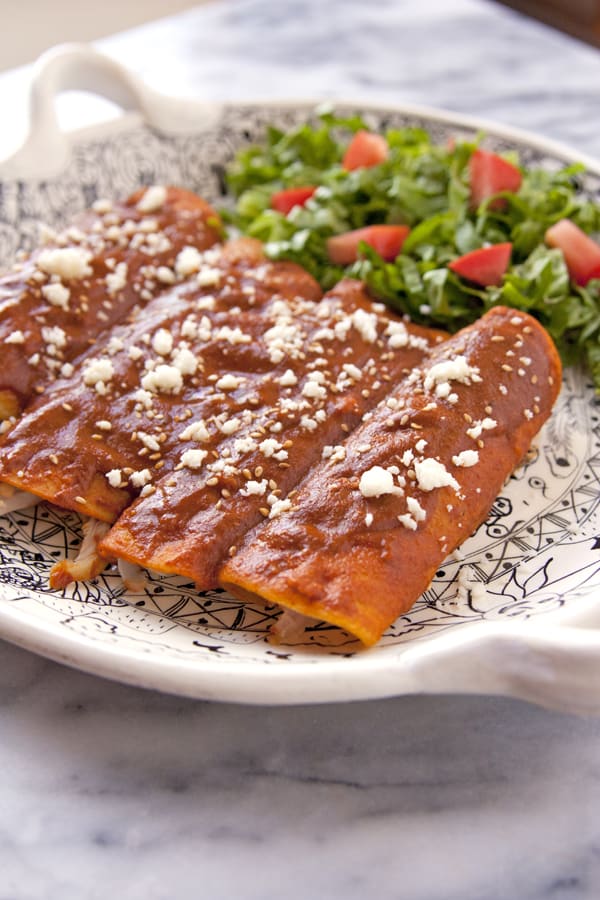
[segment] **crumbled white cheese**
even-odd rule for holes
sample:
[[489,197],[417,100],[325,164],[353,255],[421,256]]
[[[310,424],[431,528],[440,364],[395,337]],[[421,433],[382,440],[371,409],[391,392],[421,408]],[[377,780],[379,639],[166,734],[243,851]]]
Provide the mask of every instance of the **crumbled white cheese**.
[[134,394],[134,398],[136,402],[146,409],[150,409],[153,404],[154,399],[152,393],[146,390],[142,389],[138,389]]
[[140,212],[145,213],[153,212],[163,206],[167,198],[167,191],[165,186],[154,185],[147,188],[137,204],[137,208]]
[[465,450],[452,457],[452,462],[459,467],[471,467],[475,465],[479,462],[479,454],[477,450]]
[[455,381],[465,384],[481,381],[478,367],[470,365],[464,355],[459,355],[452,359],[443,361],[434,365],[427,371],[424,382],[424,386],[427,391],[435,390],[435,395],[440,398],[448,397],[451,391],[450,382]]
[[247,437],[237,438],[234,442],[233,448],[234,452],[237,456],[253,452],[257,449],[257,443],[252,437],[248,436]]
[[107,274],[105,279],[108,293],[113,295],[122,290],[126,286],[128,267],[126,262],[119,262],[114,271]]
[[367,512],[364,519],[366,527],[370,527],[372,525],[373,521],[373,515],[371,512]]
[[128,356],[130,360],[135,361],[139,360],[143,355],[143,350],[135,345],[131,345],[128,349]]
[[402,464],[407,467],[410,466],[414,459],[414,454],[413,450],[409,448],[409,449],[405,450],[401,458]]
[[384,335],[389,336],[388,343],[391,349],[396,349],[407,346],[409,339],[407,328],[403,322],[399,322],[391,321],[388,325]]
[[135,433],[137,433],[137,437],[140,441],[146,448],[152,452],[158,452],[160,449],[160,445],[155,437],[143,431],[139,430]]
[[422,490],[429,491],[442,487],[449,486],[457,490],[460,488],[458,483],[441,462],[433,458],[427,458],[423,460],[415,462],[414,467],[418,485]]
[[236,376],[231,373],[227,373],[217,380],[215,387],[219,390],[224,391],[231,391],[237,389],[243,382],[245,378]]
[[8,335],[5,339],[5,343],[10,344],[22,344],[26,341],[23,332],[20,330],[15,330]]
[[328,459],[331,463],[340,462],[344,460],[346,456],[346,448],[342,445],[327,445],[323,447],[322,454],[322,459]]
[[497,427],[497,421],[491,418],[487,417],[482,420],[475,421],[471,427],[466,430],[466,434],[476,441],[481,435],[484,430],[491,430]]
[[170,331],[160,327],[154,335],[152,342],[152,347],[157,354],[164,356],[168,355],[171,353],[173,346],[173,337]]
[[159,266],[156,270],[156,279],[163,284],[170,285],[174,284],[176,280],[176,276],[172,269],[166,266]]
[[104,385],[111,380],[114,375],[114,369],[111,360],[107,358],[92,358],[86,361],[83,371],[83,378],[84,384],[95,387],[98,393],[104,393]]
[[284,373],[279,379],[279,384],[284,387],[296,385],[298,380],[295,374],[291,369],[287,369]]
[[59,349],[61,349],[65,347],[67,343],[67,336],[65,331],[58,326],[44,326],[41,330],[41,334],[44,341],[47,345],[51,345]]
[[60,248],[44,249],[37,258],[37,267],[49,275],[55,275],[64,280],[79,279],[92,275],[93,271],[89,264],[92,257],[91,251],[78,247],[66,247]]
[[110,421],[106,420],[100,420],[95,422],[95,427],[102,431],[109,431],[112,429],[112,425]]
[[200,449],[188,449],[181,455],[181,464],[186,467],[192,469],[197,469],[201,467],[208,453],[208,451]]
[[313,380],[309,380],[304,385],[302,391],[302,396],[312,399],[325,399],[327,393],[327,389]]
[[292,503],[290,499],[283,499],[281,500],[276,500],[270,508],[269,514],[269,518],[272,519],[277,517],[283,513],[291,509]]
[[122,474],[120,469],[113,469],[108,471],[105,476],[111,487],[115,488],[119,488],[122,483]]
[[374,343],[377,338],[377,316],[372,313],[368,313],[364,310],[358,307],[353,313],[351,317],[352,324],[364,340],[368,343]]
[[149,483],[152,479],[151,473],[148,469],[144,469],[139,471],[133,472],[129,477],[132,486],[140,488]]
[[259,449],[262,454],[267,457],[274,456],[276,452],[280,451],[283,448],[280,442],[273,438],[265,438],[259,445]]
[[360,380],[362,376],[362,370],[355,365],[351,363],[345,363],[343,367],[344,372],[351,378],[356,381]]
[[220,432],[228,436],[236,432],[240,427],[242,423],[240,419],[236,417],[233,417],[222,422],[218,425]]
[[186,347],[182,347],[174,353],[172,360],[172,364],[179,370],[182,375],[194,375],[198,366],[198,360],[192,351]]
[[251,496],[253,495],[260,496],[264,495],[268,487],[268,483],[266,479],[262,479],[261,481],[253,480],[248,480],[244,486],[240,490],[240,494],[245,497]]
[[395,487],[392,473],[381,467],[376,465],[362,473],[359,483],[359,490],[362,495],[367,498],[372,497],[379,497],[386,494],[394,494],[399,492],[399,488]]
[[414,518],[418,522],[424,520],[426,516],[426,512],[415,497],[407,497],[407,507],[410,513]]
[[124,347],[124,343],[120,338],[116,336],[112,336],[109,340],[106,348],[109,355],[114,355],[120,352]]
[[186,246],[178,253],[175,263],[175,271],[178,276],[182,277],[186,277],[198,271],[202,263],[202,255],[194,246]]
[[406,513],[397,516],[398,521],[406,528],[413,531],[417,529],[417,523],[413,517],[410,514]]
[[152,393],[171,393],[175,394],[180,392],[183,386],[183,380],[181,372],[174,366],[165,364],[161,364],[154,369],[146,373],[141,380],[142,388]]
[[70,290],[60,282],[47,284],[42,286],[41,290],[43,297],[52,305],[67,310],[68,308],[70,296]]
[[247,343],[252,343],[252,338],[250,335],[246,334],[237,326],[233,328],[227,325],[221,327],[213,333],[213,338],[216,340],[221,340],[226,341],[232,345]]
[[300,422],[301,427],[306,430],[311,432],[317,429],[318,425],[317,421],[313,418],[306,415],[302,415]]
[[[217,285],[221,278],[222,274],[221,270],[207,266],[203,266],[199,271],[197,275],[197,282],[201,287],[208,286]],[[214,298],[211,298],[213,302],[214,306]]]
[[203,419],[195,422],[189,423],[179,436],[179,440],[184,441],[192,440],[195,441],[205,442],[210,440],[210,435]]

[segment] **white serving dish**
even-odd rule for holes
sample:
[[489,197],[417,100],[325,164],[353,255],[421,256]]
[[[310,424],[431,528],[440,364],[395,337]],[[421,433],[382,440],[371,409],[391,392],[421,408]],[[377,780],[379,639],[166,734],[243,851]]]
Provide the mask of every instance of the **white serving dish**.
[[[0,637],[75,667],[129,683],[193,697],[261,704],[291,704],[372,698],[422,692],[503,694],[570,711],[600,713],[600,542],[598,520],[600,489],[600,422],[593,393],[581,372],[568,371],[557,409],[539,438],[527,464],[519,469],[498,498],[486,524],[463,545],[464,560],[449,559],[417,606],[390,629],[375,649],[363,650],[343,632],[321,626],[310,631],[303,643],[283,648],[270,645],[265,632],[277,611],[242,604],[217,591],[200,597],[183,579],[152,578],[147,592],[124,601],[120,579],[111,573],[60,594],[46,588],[48,570],[56,558],[77,543],[80,526],[77,516],[42,505],[0,519]],[[288,125],[310,115],[315,103],[210,105],[161,97],[116,63],[86,47],[73,44],[48,53],[38,62],[32,83],[30,135],[22,148],[0,166],[0,259],[8,263],[19,245],[31,244],[38,220],[62,223],[100,196],[123,196],[142,184],[168,182],[189,187],[219,203],[221,169],[238,145],[259,137],[267,121]],[[394,108],[338,102],[336,108],[359,108],[376,126],[385,122],[423,124],[438,138],[485,131],[487,146],[518,149],[525,161],[554,165],[579,159],[589,168],[588,187],[594,191],[600,183],[600,164],[568,148],[524,132],[423,107]],[[110,123],[67,134],[59,129],[54,103],[61,90],[86,89],[119,103],[127,112]],[[473,582],[485,582],[486,589],[469,590]]]

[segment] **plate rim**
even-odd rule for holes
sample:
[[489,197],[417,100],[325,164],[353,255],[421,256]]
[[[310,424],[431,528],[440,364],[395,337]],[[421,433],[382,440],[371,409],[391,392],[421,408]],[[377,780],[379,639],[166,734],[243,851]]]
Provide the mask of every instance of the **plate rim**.
[[[18,602],[0,602],[0,637],[23,648],[85,672],[134,685],[194,698],[251,704],[299,704],[371,699],[417,693],[451,693],[504,694],[559,708],[600,712],[600,692],[593,687],[600,683],[600,631],[563,623],[556,615],[530,623],[474,623],[461,634],[440,634],[429,640],[398,645],[379,658],[369,658],[369,649],[360,652],[361,663],[344,666],[344,661],[296,662],[287,667],[229,660],[215,665],[204,659],[190,660],[163,656],[152,659],[150,653],[105,642],[95,642],[80,633],[68,632],[52,621],[35,621],[30,614],[19,612]],[[360,96],[352,100],[343,98],[265,98],[211,104],[212,114],[253,109],[304,109],[308,112],[327,104],[338,110],[353,109],[425,119],[519,143],[569,162],[580,161],[591,174],[600,175],[600,160],[575,151],[573,147],[525,130],[479,117],[421,105],[380,103]],[[116,119],[64,134],[70,148],[83,141],[101,140],[111,133],[141,126],[147,120],[138,112],[130,112]],[[473,684],[473,666],[482,666],[481,650],[501,646],[509,658],[508,663]],[[582,685],[582,679],[556,671],[556,660],[566,655],[578,671],[583,660],[588,673],[593,669],[592,685]],[[0,164],[0,178],[13,177],[20,151]],[[207,104],[187,100],[179,101],[181,110],[206,112]],[[550,668],[542,677],[533,664],[541,652]],[[511,665],[519,658],[527,664],[511,674]],[[440,673],[435,669],[442,660],[447,667],[449,659],[454,664]],[[188,133],[201,131],[201,122],[196,121]],[[281,669],[273,678],[272,668]]]

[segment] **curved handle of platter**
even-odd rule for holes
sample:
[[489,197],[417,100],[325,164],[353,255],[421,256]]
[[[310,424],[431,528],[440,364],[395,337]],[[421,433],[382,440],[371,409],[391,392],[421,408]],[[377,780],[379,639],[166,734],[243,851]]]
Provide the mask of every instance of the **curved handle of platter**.
[[600,715],[600,630],[561,625],[538,627],[531,623],[524,626],[491,625],[474,626],[462,635],[450,634],[405,650],[402,657],[403,669],[418,690],[427,692],[454,693],[485,693],[512,696],[560,711]]
[[113,102],[126,112],[136,112],[151,126],[170,133],[190,131],[199,132],[213,122],[218,113],[218,107],[193,101],[167,97],[148,87],[140,78],[116,61],[86,44],[64,44],[53,48],[42,55],[34,65],[29,100],[29,128],[27,137],[20,149],[0,166],[0,175],[5,178],[44,178],[58,173],[67,165],[71,150],[69,134],[61,129],[56,106],[56,99],[62,92],[72,90],[88,92]]

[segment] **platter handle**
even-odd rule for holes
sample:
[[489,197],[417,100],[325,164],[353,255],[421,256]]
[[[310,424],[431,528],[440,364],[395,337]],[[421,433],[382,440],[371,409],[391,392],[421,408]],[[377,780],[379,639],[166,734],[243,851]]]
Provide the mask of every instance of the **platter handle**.
[[218,115],[217,105],[190,100],[171,98],[150,88],[135,74],[115,60],[86,44],[70,43],[53,47],[38,58],[34,65],[29,97],[28,134],[23,144],[12,157],[2,162],[0,172],[3,178],[33,178],[48,177],[60,171],[68,162],[71,145],[69,134],[61,129],[55,101],[62,92],[72,90],[89,92],[113,102],[126,113],[136,113],[149,125],[163,131],[173,133],[198,132],[213,124]]
[[600,631],[592,627],[558,624],[540,628],[538,624],[530,623],[517,628],[502,624],[495,627],[475,626],[462,635],[448,635],[430,644],[417,645],[405,651],[403,664],[422,692],[484,693],[512,696],[541,705],[553,710],[591,715],[600,715]]

